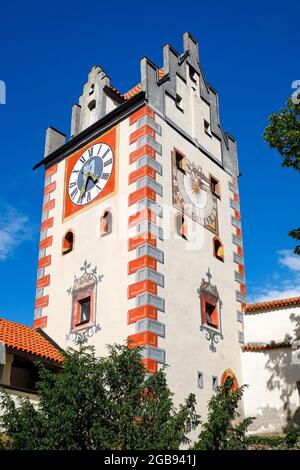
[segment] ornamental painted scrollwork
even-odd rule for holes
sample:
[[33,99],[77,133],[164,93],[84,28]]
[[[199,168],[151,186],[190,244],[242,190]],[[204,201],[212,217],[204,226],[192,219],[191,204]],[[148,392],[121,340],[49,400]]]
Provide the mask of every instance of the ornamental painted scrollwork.
[[96,322],[97,313],[96,309],[97,305],[97,290],[98,284],[103,280],[103,275],[99,275],[97,272],[97,267],[93,267],[86,259],[84,263],[80,268],[82,275],[78,277],[75,274],[74,279],[73,286],[67,290],[68,295],[72,296],[70,331],[66,336],[66,340],[75,342],[82,341],[86,341],[95,334],[101,330],[100,324]]
[[209,348],[212,352],[216,352],[216,345],[223,339],[221,319],[221,315],[222,303],[220,299],[217,287],[211,283],[212,276],[208,267],[208,271],[206,274],[207,279],[202,279],[202,281],[198,293],[200,300],[201,325],[199,330],[204,332],[206,338],[209,342]]

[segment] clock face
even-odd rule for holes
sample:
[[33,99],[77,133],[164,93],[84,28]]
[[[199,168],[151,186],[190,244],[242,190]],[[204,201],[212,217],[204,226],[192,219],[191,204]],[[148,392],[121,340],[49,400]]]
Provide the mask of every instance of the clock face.
[[79,157],[74,165],[69,178],[68,187],[68,193],[72,203],[78,206],[82,206],[92,201],[101,194],[108,182],[112,172],[114,160],[113,151],[109,145],[100,142],[86,149]]
[[83,146],[70,155],[65,161],[64,199],[63,210],[63,220],[89,209],[95,205],[116,194],[117,188],[118,162],[119,127],[116,126],[97,137],[89,143]]
[[187,215],[197,222],[215,233],[218,233],[217,207],[217,200],[210,190],[209,180],[203,173],[201,167],[197,166],[184,158],[184,165],[181,169],[176,166],[176,157],[173,161],[173,200],[174,204]]

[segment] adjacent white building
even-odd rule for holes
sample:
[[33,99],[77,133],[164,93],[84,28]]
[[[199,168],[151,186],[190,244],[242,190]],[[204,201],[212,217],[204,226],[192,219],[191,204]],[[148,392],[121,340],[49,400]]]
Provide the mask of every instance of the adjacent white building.
[[244,402],[245,414],[256,418],[250,429],[253,433],[281,432],[289,423],[300,429],[300,296],[298,297],[248,304],[245,309],[244,323],[245,329],[245,344],[242,348],[243,383],[250,384],[244,395]]

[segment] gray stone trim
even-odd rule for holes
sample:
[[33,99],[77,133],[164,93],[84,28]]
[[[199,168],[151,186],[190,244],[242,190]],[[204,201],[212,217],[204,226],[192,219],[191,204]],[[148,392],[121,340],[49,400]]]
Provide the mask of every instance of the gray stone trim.
[[233,255],[233,259],[235,263],[242,264],[244,263],[243,257],[242,257],[236,253],[234,251]]
[[42,310],[40,307],[39,309],[35,309],[34,315],[34,319],[38,319],[41,318],[42,314]]
[[165,311],[165,302],[163,298],[153,294],[146,292],[136,297],[136,307],[147,305],[150,305],[154,307],[163,312]]
[[49,211],[44,211],[46,212],[42,212],[42,219],[41,217],[42,222],[46,221],[48,219],[49,215]]
[[230,207],[235,210],[239,211],[240,210],[240,206],[238,202],[237,202],[231,198],[229,198]]
[[49,202],[50,201],[51,193],[47,193],[44,197],[43,202],[43,204],[45,204]]
[[140,137],[137,141],[137,148],[141,147],[145,145],[149,145],[151,147],[160,155],[162,155],[162,146],[155,140],[151,137],[147,135]]
[[51,179],[52,175],[49,176],[46,176],[45,178],[44,185],[45,187],[49,185],[51,183],[52,177]]
[[162,185],[154,180],[150,177],[149,176],[145,176],[136,181],[137,186],[137,189],[141,189],[143,187],[148,186],[160,196],[162,196],[163,192],[163,190]]
[[66,135],[51,126],[49,126],[46,131],[46,137],[45,146],[44,157],[46,157],[62,146],[66,143]]
[[234,227],[239,228],[241,228],[241,222],[237,219],[235,217],[231,216],[231,223]]
[[153,129],[154,129],[157,134],[160,135],[162,134],[162,130],[161,126],[150,117],[151,116],[146,115],[142,117],[137,121],[137,128],[140,128],[144,126],[144,125],[148,125]]
[[245,283],[245,276],[240,274],[238,271],[235,271],[235,281],[236,281],[243,284]]
[[246,304],[246,296],[239,291],[236,291],[236,300],[239,302]]
[[146,220],[142,222],[138,224],[137,224],[136,228],[138,233],[149,232],[155,236],[155,237],[161,239],[159,240],[163,240],[163,229],[155,224],[148,220]]
[[135,329],[136,333],[144,332],[145,331],[149,331],[154,333],[158,335],[158,336],[165,337],[165,325],[162,323],[158,321],[147,318],[135,322]]
[[242,312],[241,311],[237,311],[237,321],[241,323],[244,323],[244,316]]
[[245,343],[244,334],[242,331],[239,331],[238,334],[238,339],[239,343],[243,344]]
[[164,264],[164,252],[161,250],[147,243],[145,243],[137,248],[137,257],[142,257],[140,256],[148,255],[152,257],[162,264]]
[[40,288],[36,290],[36,298],[38,298],[43,297],[44,293],[44,288]]
[[137,160],[137,168],[140,168],[147,165],[152,168],[160,175],[162,175],[162,165],[151,157],[152,156],[145,155]]
[[138,211],[140,211],[145,208],[148,208],[152,210],[155,214],[161,218],[163,215],[163,209],[161,205],[155,202],[154,202],[147,198],[145,198],[137,202]]
[[241,247],[242,245],[242,239],[235,234],[232,234],[232,242],[236,245]]
[[229,181],[228,184],[229,189],[233,192],[238,194],[238,187],[234,185],[234,184]]
[[46,256],[46,249],[44,248],[45,249],[41,249],[39,252],[38,260],[39,259],[40,259]]
[[160,287],[164,287],[164,275],[152,269],[147,267],[140,270],[136,272],[136,282],[138,282],[144,280],[150,280],[154,282],[160,286]]
[[40,233],[40,240],[44,240],[47,236],[47,230],[42,230]]
[[165,350],[153,346],[145,345],[141,351],[142,355],[144,358],[148,358],[156,361],[162,364],[165,364]]
[[44,277],[45,273],[45,268],[40,268],[38,271],[37,275],[37,279],[39,279],[43,277]]

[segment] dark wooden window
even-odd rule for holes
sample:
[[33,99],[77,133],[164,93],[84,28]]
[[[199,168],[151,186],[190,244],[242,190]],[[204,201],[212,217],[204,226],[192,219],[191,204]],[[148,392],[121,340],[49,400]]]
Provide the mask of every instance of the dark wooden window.
[[90,321],[91,313],[91,298],[89,297],[86,298],[79,301],[80,307],[80,323],[78,324],[86,323]]

